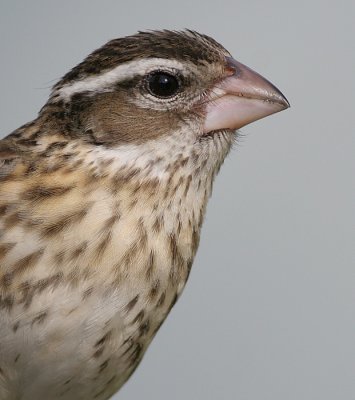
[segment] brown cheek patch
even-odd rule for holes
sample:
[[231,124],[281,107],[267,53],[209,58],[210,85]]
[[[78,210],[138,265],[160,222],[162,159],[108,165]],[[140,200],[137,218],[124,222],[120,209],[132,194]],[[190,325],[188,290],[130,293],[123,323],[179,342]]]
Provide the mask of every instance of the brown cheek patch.
[[98,143],[108,144],[124,144],[129,143],[140,144],[150,140],[155,139],[168,134],[173,130],[179,128],[182,115],[176,111],[172,112],[168,110],[161,111],[157,110],[141,108],[129,102],[128,96],[120,95],[116,93],[102,94],[99,99],[93,103],[85,118],[84,125],[89,126]]

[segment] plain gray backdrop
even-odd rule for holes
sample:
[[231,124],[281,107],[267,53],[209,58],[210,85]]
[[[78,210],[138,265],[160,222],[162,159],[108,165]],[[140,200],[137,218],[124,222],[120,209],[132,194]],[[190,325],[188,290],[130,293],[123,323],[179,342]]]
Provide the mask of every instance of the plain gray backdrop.
[[155,338],[138,370],[115,398],[123,400],[144,399],[333,400],[355,400],[355,300],[354,213],[355,41],[355,6],[353,1],[220,0],[210,1],[122,1],[104,0],[96,1],[0,0],[0,51],[1,57],[0,90],[0,110],[2,137],[34,117],[47,98],[50,86],[90,52],[110,39],[145,29],[179,29],[187,27],[211,35],[233,53],[234,57],[264,75],[280,88],[292,105],[291,109],[242,128],[243,138],[227,159],[216,181],[203,230],[201,243],[188,284],[182,297]]

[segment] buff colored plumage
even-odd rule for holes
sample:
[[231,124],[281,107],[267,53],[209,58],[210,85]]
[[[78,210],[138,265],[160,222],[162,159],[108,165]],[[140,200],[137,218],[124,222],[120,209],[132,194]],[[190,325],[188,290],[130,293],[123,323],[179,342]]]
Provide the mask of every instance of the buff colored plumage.
[[[222,101],[227,90],[219,83],[231,78],[236,79],[245,66],[231,63],[229,53],[212,39],[194,32],[177,32],[164,31],[143,33],[109,42],[68,73],[54,88],[49,100],[34,121],[20,128],[0,142],[0,260],[0,400],[64,399],[107,399],[115,393],[134,371],[155,334],[184,287],[199,243],[200,230],[213,181],[235,138],[235,126],[222,126],[209,132],[205,122],[213,104]],[[267,115],[287,107],[286,99],[265,80],[262,89],[267,92]]]

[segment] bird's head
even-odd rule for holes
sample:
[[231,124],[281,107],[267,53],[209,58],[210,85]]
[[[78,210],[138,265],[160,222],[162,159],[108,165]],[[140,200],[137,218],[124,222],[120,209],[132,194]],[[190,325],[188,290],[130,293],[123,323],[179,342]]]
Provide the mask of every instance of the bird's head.
[[113,40],[94,52],[62,78],[54,87],[51,97],[44,110],[51,110],[53,116],[63,121],[70,134],[102,148],[119,151],[125,149],[131,152],[150,154],[150,158],[165,158],[173,162],[179,157],[192,158],[208,159],[211,167],[220,165],[231,146],[237,129],[251,122],[287,108],[288,102],[278,89],[262,77],[231,57],[230,53],[210,37],[190,31],[151,31]]

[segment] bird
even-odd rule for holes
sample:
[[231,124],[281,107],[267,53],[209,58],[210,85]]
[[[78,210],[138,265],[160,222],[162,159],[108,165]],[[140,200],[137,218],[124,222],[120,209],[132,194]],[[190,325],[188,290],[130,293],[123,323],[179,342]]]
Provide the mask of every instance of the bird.
[[53,86],[49,98],[34,120],[17,129],[0,141],[0,400],[23,400],[44,399],[55,400],[108,399],[116,393],[134,372],[159,328],[178,299],[187,281],[199,243],[201,228],[214,179],[237,137],[238,129],[254,121],[286,109],[290,105],[280,91],[263,77],[235,59],[223,46],[209,36],[192,31],[152,30],[112,40],[93,52],[67,73]]

